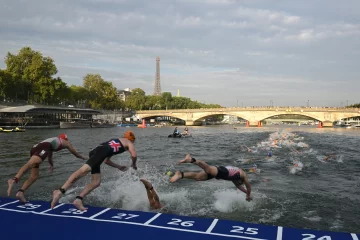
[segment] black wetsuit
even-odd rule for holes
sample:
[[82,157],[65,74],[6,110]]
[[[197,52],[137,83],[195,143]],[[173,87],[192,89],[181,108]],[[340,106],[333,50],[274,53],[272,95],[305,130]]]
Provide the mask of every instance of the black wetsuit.
[[126,150],[121,142],[118,138],[114,138],[102,143],[95,148],[89,152],[89,158],[86,163],[87,164],[91,167],[91,173],[94,174],[100,173],[100,167],[104,160],[108,157],[110,157],[114,155],[122,153]]
[[240,169],[236,167],[230,166],[216,166],[218,171],[217,176],[213,176],[210,174],[208,174],[208,179],[210,179],[215,178],[219,180],[219,179],[233,181],[242,181],[242,183],[244,179],[241,177],[240,173]]

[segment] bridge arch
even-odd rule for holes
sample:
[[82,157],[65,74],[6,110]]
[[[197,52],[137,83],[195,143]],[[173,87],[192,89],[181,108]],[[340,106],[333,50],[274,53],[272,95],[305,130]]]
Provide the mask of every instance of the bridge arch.
[[178,114],[167,113],[163,113],[165,114],[142,114],[140,118],[143,119],[155,118],[160,117],[168,117],[175,118],[185,121],[187,120],[183,118],[182,117],[177,115]]
[[283,113],[270,113],[266,115],[268,116],[262,116],[263,118],[259,120],[262,121],[269,118],[277,116],[295,115],[308,117],[312,119],[314,119],[318,121],[321,121],[321,119],[317,116],[313,114],[305,112],[306,113],[302,112],[298,113],[299,112],[293,113],[289,112],[285,114]]
[[199,121],[207,117],[221,115],[229,115],[234,116],[247,120],[249,119],[246,119],[246,115],[245,114],[241,114],[234,112],[220,112],[214,113],[214,112],[212,113],[207,113],[197,114],[195,115],[194,113],[194,118],[193,116],[194,121]]

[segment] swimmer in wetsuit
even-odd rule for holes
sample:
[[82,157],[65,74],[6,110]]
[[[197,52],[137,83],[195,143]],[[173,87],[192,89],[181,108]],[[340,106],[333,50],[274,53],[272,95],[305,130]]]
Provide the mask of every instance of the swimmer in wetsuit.
[[[195,160],[197,159],[191,157],[188,153],[185,158],[179,162],[179,164],[184,163],[192,163],[197,165],[204,170],[200,172],[186,172],[176,171],[175,175],[170,179],[170,182],[175,182],[183,178],[193,179],[199,181],[204,181],[209,180],[213,178],[220,180],[220,179],[225,180],[232,181],[233,183],[238,189],[246,194],[246,201],[252,201],[251,191],[251,187],[248,180],[247,174],[241,169],[236,167],[230,166],[211,166],[200,160]],[[246,190],[243,186],[243,183],[246,187]]]
[[57,137],[54,137],[46,139],[39,143],[33,146],[30,152],[30,159],[17,173],[14,178],[8,180],[8,189],[7,193],[9,197],[10,196],[13,185],[18,182],[21,177],[30,167],[31,173],[30,177],[17,192],[16,197],[22,202],[26,202],[24,195],[24,191],[28,189],[39,177],[39,165],[47,158],[50,165],[49,172],[53,172],[53,158],[52,160],[53,153],[61,150],[67,148],[72,154],[78,158],[86,160],[87,158],[80,155],[73,147],[69,142],[66,134],[61,134]]
[[129,167],[115,164],[109,159],[114,155],[120,154],[126,151],[130,152],[132,160],[132,164],[131,167],[136,170],[137,168],[136,163],[137,159],[137,155],[133,144],[135,140],[135,136],[133,132],[129,131],[124,134],[123,138],[115,138],[108,141],[102,143],[95,148],[89,152],[89,158],[87,162],[79,169],[70,176],[63,186],[53,192],[53,199],[51,204],[51,208],[55,208],[54,207],[60,198],[73,183],[79,179],[87,175],[91,170],[91,181],[76,198],[73,203],[76,208],[80,210],[85,210],[88,208],[84,208],[82,200],[87,195],[96,188],[100,186],[101,180],[100,167],[103,162],[110,166],[118,169],[121,171],[126,171]]
[[151,209],[153,209],[154,210],[163,208],[163,206],[160,202],[160,201],[159,197],[157,193],[150,182],[145,179],[140,179],[140,180],[144,185],[146,189],[149,202]]

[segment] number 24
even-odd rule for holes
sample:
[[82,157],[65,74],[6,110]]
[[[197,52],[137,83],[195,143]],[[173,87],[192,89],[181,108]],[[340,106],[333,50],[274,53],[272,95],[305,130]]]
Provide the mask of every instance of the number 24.
[[259,233],[257,231],[259,230],[256,228],[248,228],[244,231],[246,232],[243,232],[244,228],[245,227],[237,226],[231,226],[236,229],[231,230],[230,232],[241,233],[247,234],[251,234],[255,235]]
[[[308,237],[301,239],[303,240],[307,240],[316,239],[316,238],[316,236],[312,234],[303,234],[301,235],[305,237],[306,236]],[[317,240],[331,240],[331,237],[329,236],[323,236],[319,238],[317,238]]]

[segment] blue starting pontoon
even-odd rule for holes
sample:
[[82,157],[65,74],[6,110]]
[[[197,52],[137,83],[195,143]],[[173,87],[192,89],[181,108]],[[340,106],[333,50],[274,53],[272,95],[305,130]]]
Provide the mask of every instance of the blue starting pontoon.
[[236,239],[259,240],[360,240],[360,234],[322,231],[289,228],[278,226],[271,226],[217,219],[199,218],[151,212],[130,211],[126,210],[94,207],[89,207],[88,211],[79,211],[70,204],[59,203],[54,209],[50,209],[50,203],[42,201],[32,201],[23,205],[14,199],[6,198],[0,198],[0,213],[1,239],[22,240],[27,239],[48,240],[79,239],[96,240],[127,239],[135,240],[142,239],[171,240],[213,240]]

